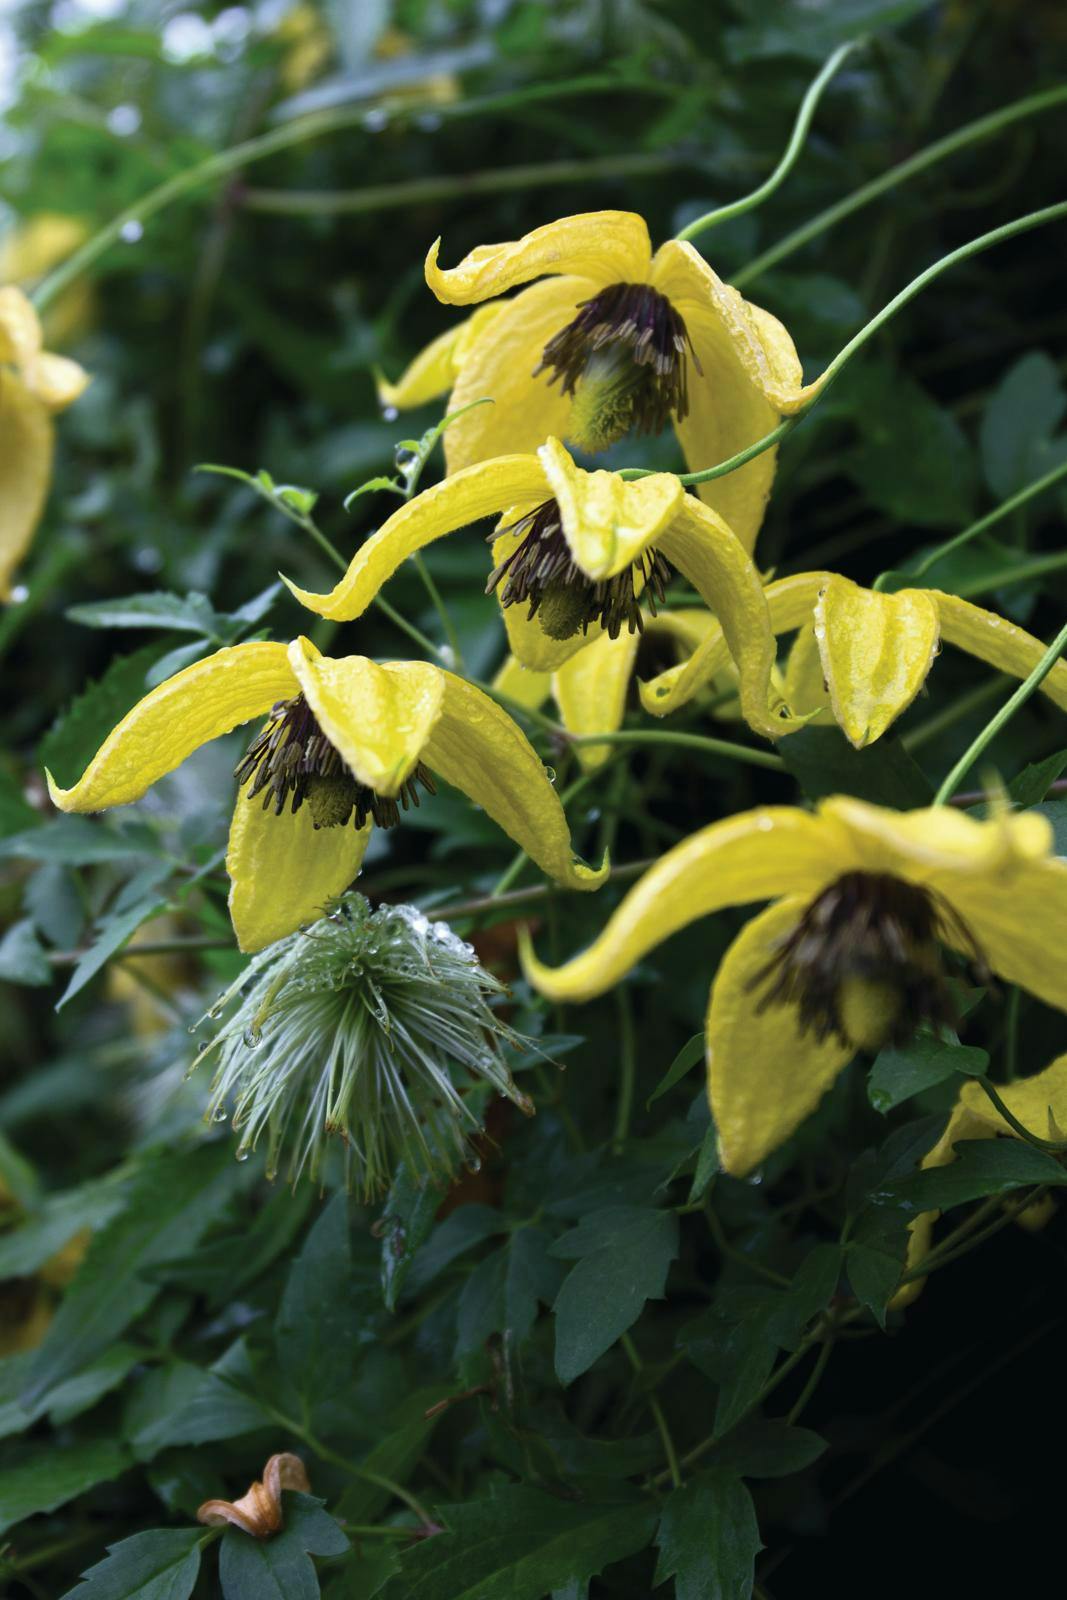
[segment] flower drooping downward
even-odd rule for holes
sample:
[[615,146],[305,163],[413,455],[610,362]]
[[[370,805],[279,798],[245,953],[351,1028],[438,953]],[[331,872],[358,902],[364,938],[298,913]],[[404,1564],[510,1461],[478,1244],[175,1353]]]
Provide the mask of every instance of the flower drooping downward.
[[318,1176],[334,1137],[342,1149],[347,1183],[367,1200],[387,1187],[400,1160],[430,1180],[446,1181],[466,1157],[481,1123],[471,1091],[481,1084],[511,1099],[527,1115],[533,1104],[515,1085],[504,1057],[504,1047],[522,1048],[523,1042],[489,1007],[504,987],[481,967],[473,950],[442,923],[433,924],[418,910],[407,905],[370,908],[364,897],[351,892],[340,899],[325,919],[263,951],[207,1015],[215,1018],[240,994],[240,1005],[196,1060],[218,1053],[208,1116],[224,1121],[228,1108],[240,1137],[239,1160],[266,1138],[272,1176],[286,1159],[289,1179]]

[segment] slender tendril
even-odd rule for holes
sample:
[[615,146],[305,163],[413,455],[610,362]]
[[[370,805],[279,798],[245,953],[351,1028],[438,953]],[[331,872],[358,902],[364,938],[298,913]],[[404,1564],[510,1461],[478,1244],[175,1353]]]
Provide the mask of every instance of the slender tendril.
[[817,215],[734,275],[733,284],[740,289],[847,216],[937,163],[972,144],[993,136],[1018,121],[1067,103],[1067,85],[1060,85],[1014,102],[969,124],[920,151]]
[[842,44],[827,61],[808,89],[800,105],[788,145],[778,165],[764,183],[747,195],[699,217],[675,236],[680,241],[688,241],[710,228],[753,209],[775,192],[789,174],[803,150],[818,104],[823,92],[848,56],[867,42],[858,38]]
[[696,750],[772,770],[784,770],[784,762],[775,753],[736,744],[732,742],[696,734],[650,730],[636,730],[611,733],[600,733],[584,735],[568,735],[568,741],[575,745],[663,745]]
[[934,798],[933,805],[945,805],[975,763],[995,737],[1038,688],[1067,647],[1067,625],[1064,625],[1033,670],[988,722],[956,763],[940,786]]

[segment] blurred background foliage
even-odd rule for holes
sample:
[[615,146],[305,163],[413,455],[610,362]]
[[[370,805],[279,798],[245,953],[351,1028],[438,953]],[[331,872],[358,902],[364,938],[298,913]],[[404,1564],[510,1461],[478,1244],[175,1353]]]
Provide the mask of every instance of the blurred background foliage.
[[[868,33],[825,97],[801,163],[770,203],[703,236],[701,249],[727,280],[825,208],[964,123],[1064,80],[1067,18],[1054,0],[463,0],[331,0],[192,7],[149,0],[18,0],[0,8],[0,278],[30,285],[145,192],[221,150],[309,116],[333,121],[316,136],[199,187],[126,236],[48,310],[47,341],[91,370],[94,383],[61,423],[54,488],[13,604],[0,617],[7,737],[0,768],[4,868],[0,968],[29,987],[4,989],[0,1167],[13,1208],[100,1178],[132,1150],[184,1133],[203,1101],[194,1086],[159,1110],[161,1087],[180,1083],[199,1002],[234,975],[220,870],[235,742],[196,757],[129,815],[45,836],[42,759],[67,780],[174,650],[264,628],[285,639],[309,622],[283,591],[244,620],[233,615],[285,573],[314,590],[332,581],[317,546],[250,489],[195,468],[218,463],[315,491],[319,523],[346,555],[386,515],[380,495],[341,501],[439,413],[382,417],[373,374],[395,375],[454,316],[425,289],[421,262],[438,234],[446,261],[571,211],[619,206],[645,214],[655,241],[757,184],[779,158],[807,81],[838,42]],[[1067,457],[1062,248],[1043,234],[1020,238],[942,277],[865,352],[785,447],[757,557],[777,574],[828,566],[862,582],[907,563]],[[952,1299],[912,1314],[906,1356],[849,1347],[823,1409],[850,1470],[763,1491],[764,1540],[777,1543],[784,1593],[851,1582],[856,1551],[889,1537],[883,1492],[910,1544],[1025,1508],[997,1453],[1012,1420],[909,1447],[928,1372],[944,1362],[949,1388],[981,1382],[989,1341],[1018,1339],[1006,1304],[1054,1331],[1062,1318],[1062,1290],[1033,1288],[1031,1242],[1001,1238]],[[910,277],[964,240],[1058,198],[1065,113],[1032,116],[936,165],[744,282],[745,292],[788,323],[810,377]],[[639,1108],[702,1016],[707,975],[738,919],[727,916],[675,943],[619,998],[561,1019],[517,992],[516,1025],[563,1039],[579,1024],[587,1042],[531,1130],[501,1130],[474,1200],[499,1205],[507,1157],[514,1204],[546,1173],[584,1193],[556,1148],[570,1122],[593,1144],[612,1130],[614,1079],[581,1071],[582,1060],[615,1062],[621,1017],[638,1063]],[[619,863],[652,856],[693,828],[759,800],[797,798],[794,777],[655,750],[627,752],[570,810],[577,844],[589,857],[609,842]],[[220,1473],[170,1432],[162,1467],[127,1475],[24,1539],[12,1595],[58,1594],[106,1542],[193,1506]],[[438,904],[487,894],[511,860],[506,841],[457,797],[442,794],[367,858],[365,892]],[[1049,493],[936,573],[1046,636],[1062,622],[1067,594],[1062,497]],[[949,653],[902,724],[920,767],[940,777],[997,702],[985,670]],[[485,548],[473,532],[426,553],[472,674],[489,680],[505,654],[497,609],[484,599]],[[359,1379],[373,1430],[410,1387],[452,1383],[455,1300]],[[832,1189],[882,1120],[845,1084],[798,1140],[806,1194]],[[430,1492],[474,1499],[499,1444],[449,1416]],[[1035,698],[992,749],[1006,778],[1062,746],[1055,715]],[[542,902],[546,949],[572,949],[601,924],[617,889],[589,901]],[[201,593],[174,628],[76,609],[156,590]],[[635,1162],[667,1171],[687,1152],[685,1115],[640,1116]],[[333,652],[406,657],[410,643],[375,611],[329,638]],[[725,1184],[725,1216],[755,1249],[775,1231],[759,1191]],[[170,1346],[202,1282],[175,1274],[142,1339]],[[221,946],[102,967],[137,925],[155,942],[193,937]],[[184,1355],[213,1360],[241,1315],[211,1297]],[[415,572],[405,568],[389,586],[388,600],[436,640],[440,623]],[[49,1318],[65,1268],[15,1275],[20,1317]],[[1026,1067],[1044,1065],[1057,1047],[1056,1024],[1038,1004],[1026,1004]],[[679,465],[672,439],[616,446],[612,464]],[[478,934],[482,956],[514,976],[514,931],[506,921]],[[636,1557],[593,1594],[646,1595],[651,1571]],[[665,1360],[695,1292],[685,1286],[654,1337]],[[586,1389],[576,1426],[604,1429],[612,1389]],[[215,1445],[224,1472],[248,1478],[268,1453]],[[276,1306],[285,1263],[273,1259],[251,1303]],[[57,1016],[57,985],[86,950],[97,952]],[[822,1224],[782,1245],[791,1274]],[[880,1553],[882,1572],[907,1582],[906,1549]],[[990,1259],[1011,1287],[996,1308],[987,1302]],[[279,1254],[303,1224],[293,1209],[276,1226]],[[864,1466],[881,1450],[890,1464],[868,1494]],[[454,1371],[480,1381],[471,1335]],[[542,747],[568,783],[574,753]],[[709,1268],[695,1246],[685,1269],[697,1281]],[[944,1085],[919,1110],[944,1108]]]

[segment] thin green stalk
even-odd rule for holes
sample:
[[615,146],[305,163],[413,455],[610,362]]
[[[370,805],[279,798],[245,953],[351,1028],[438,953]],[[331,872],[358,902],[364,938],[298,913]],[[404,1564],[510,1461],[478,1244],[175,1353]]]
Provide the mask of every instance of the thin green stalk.
[[786,1419],[788,1426],[795,1426],[811,1399],[821,1380],[833,1350],[835,1341],[832,1336],[827,1336],[823,1342],[816,1361],[800,1394],[788,1413]]
[[[679,481],[687,486],[708,482],[733,472],[779,442],[812,411],[853,356],[877,334],[904,306],[941,273],[989,248],[1036,227],[1067,217],[1067,201],[1026,215],[978,237],[939,259],[910,282],[854,335],[825,369],[814,393],[792,416],[786,418],[767,434],[739,453],[711,467],[679,476]],[[635,479],[651,475],[654,469],[626,468],[618,474],[625,479]]]
[[[1017,510],[1067,476],[1067,459],[1051,471],[1033,482],[957,535],[934,549],[912,571],[916,578],[921,577],[938,561],[949,555]],[[874,587],[878,589],[880,580],[876,580]]]
[[687,733],[649,730],[636,730],[584,735],[568,735],[569,743],[579,746],[608,744],[613,745],[659,745],[690,749],[773,770],[784,770],[784,763],[780,757],[773,753],[706,736]]
[[619,1080],[617,1110],[612,1145],[613,1152],[618,1155],[624,1150],[629,1134],[633,1108],[636,1071],[636,1055],[632,1006],[629,988],[620,984],[615,991],[620,1040],[619,1053]]
[[552,188],[564,184],[624,176],[641,177],[701,164],[700,160],[681,151],[641,153],[530,164],[338,191],[255,188],[242,189],[239,200],[243,208],[257,212],[290,216],[357,215],[475,196],[540,187]]
[[1067,625],[1064,625],[1035,667],[1000,709],[988,722],[954,766],[939,788],[934,798],[933,805],[945,805],[971,768],[996,736],[1039,687],[1067,647]]
[[1061,1155],[1067,1150],[1067,1144],[1062,1140],[1048,1140],[1038,1135],[1024,1125],[1014,1114],[1006,1104],[994,1085],[984,1077],[979,1077],[978,1082],[997,1111],[1020,1139],[1044,1152]]
[[861,38],[843,43],[827,61],[808,89],[800,105],[788,145],[778,165],[764,183],[746,196],[701,216],[676,235],[678,241],[688,241],[709,228],[755,208],[776,191],[790,173],[802,151],[822,94],[847,57],[866,42]]
[[[538,883],[501,894],[489,894],[448,905],[426,909],[425,914],[430,921],[452,920],[494,912],[531,901],[545,899],[552,893],[558,893],[561,886]],[[607,880],[616,882],[639,876],[655,863],[652,857],[610,868]]]
[[1061,85],[1024,98],[972,122],[926,148],[855,191],[811,219],[747,265],[732,280],[737,288],[743,287],[837,223],[897,186],[972,144],[993,136],[1018,121],[1067,102],[1067,85]]
[[[676,1449],[661,1404],[652,1390],[644,1390],[643,1395],[660,1435],[668,1465],[668,1472],[674,1489],[682,1487],[683,1481]],[[629,1333],[623,1333],[620,1341],[635,1374],[639,1377],[644,1373],[644,1364]]]
[[415,552],[413,556],[413,564],[437,614],[446,638],[450,655],[449,666],[456,671],[463,673],[463,658],[458,636],[450,614],[421,553]]
[[1063,569],[1067,564],[1067,552],[1061,551],[989,573],[956,583],[954,590],[960,598],[968,598]]

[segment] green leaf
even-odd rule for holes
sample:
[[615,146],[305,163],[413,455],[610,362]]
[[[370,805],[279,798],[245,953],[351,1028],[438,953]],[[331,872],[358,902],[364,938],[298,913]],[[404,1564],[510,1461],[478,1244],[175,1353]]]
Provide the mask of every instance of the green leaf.
[[186,1600],[192,1593],[200,1567],[200,1542],[204,1536],[200,1528],[142,1532],[108,1547],[108,1554],[104,1560],[86,1571],[81,1582],[63,1600]]
[[662,1513],[655,1541],[660,1553],[653,1582],[656,1586],[674,1577],[676,1600],[750,1600],[753,1590],[755,1557],[762,1547],[751,1497],[740,1478],[727,1470],[713,1468],[672,1492]]
[[42,740],[38,753],[39,763],[50,770],[61,784],[69,785],[79,777],[109,732],[145,693],[145,674],[161,653],[157,643],[113,661],[103,676],[89,686],[57,721]]
[[[427,1440],[440,1419],[439,1415],[428,1418],[421,1416],[382,1437],[358,1465],[368,1472],[402,1485],[407,1482],[425,1451]],[[336,1508],[338,1517],[347,1522],[358,1524],[369,1523],[382,1512],[392,1498],[390,1492],[368,1478],[352,1478],[345,1488]]]
[[22,1402],[32,1406],[47,1392],[83,1368],[152,1303],[159,1287],[146,1279],[146,1271],[189,1249],[210,1225],[225,1196],[244,1175],[234,1163],[228,1140],[167,1153],[159,1152],[131,1179],[123,1211],[97,1234],[38,1351]]
[[809,800],[816,801],[832,794],[844,794],[884,806],[905,810],[928,805],[933,796],[930,783],[894,733],[888,733],[862,750],[855,750],[838,728],[809,726],[780,739],[778,747],[781,757]]
[[416,1182],[407,1163],[402,1162],[396,1173],[378,1225],[378,1231],[382,1240],[381,1279],[385,1309],[395,1311],[399,1294],[416,1253],[428,1236],[442,1200],[441,1191],[429,1182]]
[[1055,799],[1030,808],[1038,814],[1047,818],[1053,829],[1053,852],[1058,856],[1067,857],[1067,800]]
[[128,1452],[119,1441],[102,1438],[62,1445],[51,1439],[42,1440],[28,1447],[21,1447],[19,1457],[0,1467],[0,1534],[31,1515],[56,1509],[98,1484],[118,1477],[130,1463]]
[[27,918],[13,924],[0,940],[0,981],[27,986],[42,986],[53,982],[53,972],[45,950],[37,938],[32,920]]
[[37,827],[8,837],[0,843],[0,858],[16,858],[63,865],[79,866],[108,861],[130,861],[140,852],[156,853],[154,841],[145,830],[116,829],[85,817],[71,816],[55,818]]
[[106,1177],[47,1197],[31,1209],[18,1225],[0,1234],[0,1279],[31,1275],[84,1228],[98,1230],[126,1206],[128,1190],[112,1177]]
[[[909,1212],[944,1210],[991,1195],[1005,1194],[1036,1184],[1067,1185],[1067,1171],[1050,1155],[1018,1139],[996,1138],[987,1140],[964,1140],[955,1146],[956,1159],[948,1165],[925,1170],[899,1180],[874,1197],[878,1201],[899,1205]],[[1046,1130],[1033,1130],[1043,1137]]]
[[187,1444],[194,1445],[235,1437],[269,1425],[272,1418],[259,1405],[216,1373],[179,1359],[145,1374],[130,1391],[123,1417],[123,1435],[139,1459],[148,1460],[164,1448]]
[[1029,765],[1011,781],[1008,787],[1008,796],[1015,805],[1023,809],[1037,805],[1044,800],[1049,788],[1067,768],[1067,749],[1051,755],[1041,762]]
[[349,1223],[348,1195],[340,1192],[327,1204],[311,1230],[300,1253],[290,1270],[273,1332],[279,1365],[307,1403],[333,1399],[350,1384],[358,1350],[373,1337],[369,1331],[367,1289],[353,1269]]
[[142,1353],[131,1344],[114,1344],[95,1362],[73,1378],[55,1388],[30,1410],[24,1408],[18,1398],[24,1390],[34,1356],[33,1351],[26,1351],[0,1362],[0,1438],[23,1432],[46,1413],[55,1424],[63,1424],[93,1407],[98,1400],[122,1383],[130,1371],[142,1358]]
[[283,1187],[276,1188],[251,1222],[239,1233],[229,1234],[204,1244],[193,1254],[167,1264],[167,1282],[205,1296],[212,1305],[220,1306],[233,1299],[244,1287],[253,1283],[290,1246],[303,1225],[314,1200],[314,1192],[309,1184],[294,1191]]
[[97,924],[96,936],[74,968],[66,988],[54,1007],[58,1011],[88,984],[143,923],[165,906],[166,900],[155,894],[149,894],[124,910],[103,918]]
[[66,615],[72,621],[94,628],[154,628],[193,633],[215,642],[221,642],[216,627],[216,613],[205,595],[196,591],[180,596],[171,592],[155,591],[113,600],[97,601],[68,608]]
[[560,1381],[567,1385],[589,1368],[638,1319],[646,1301],[664,1296],[668,1267],[678,1252],[678,1224],[674,1213],[635,1207],[605,1207],[593,1213],[553,1245],[552,1254],[567,1259],[580,1258],[565,1280],[555,1300],[556,1334],[555,1367]]
[[409,1293],[420,1293],[443,1272],[455,1259],[494,1235],[507,1231],[507,1220],[499,1210],[477,1203],[460,1206],[434,1229],[429,1239],[418,1251],[410,1269],[410,1277],[406,1287]]
[[884,392],[893,392],[893,403],[861,407],[855,416],[865,438],[859,449],[847,462],[848,471],[877,508],[906,523],[923,527],[963,527],[972,519],[976,490],[976,467],[971,447],[958,422],[916,383],[899,374],[891,374]]
[[908,1046],[884,1048],[877,1057],[868,1078],[868,1097],[872,1106],[884,1114],[911,1097],[959,1072],[969,1075],[981,1075],[989,1065],[988,1053],[976,1047],[944,1042],[929,1033],[918,1033]]
[[1067,399],[1057,364],[1044,352],[1035,351],[1024,355],[1012,366],[990,398],[983,417],[980,436],[983,466],[988,484],[999,500],[1008,498],[1051,469],[1052,462],[1047,459],[1048,444],[1067,409]]
[[699,1062],[704,1058],[705,1050],[703,1031],[693,1036],[678,1053],[661,1081],[646,1102],[646,1109],[675,1085]]
[[321,1590],[311,1556],[331,1557],[346,1553],[349,1543],[336,1521],[322,1509],[323,1502],[308,1495],[290,1492],[283,1494],[283,1530],[267,1540],[258,1540],[231,1526],[224,1532],[219,1559],[219,1577],[224,1600],[317,1600]]
[[789,1476],[808,1467],[826,1451],[827,1442],[811,1430],[788,1425],[783,1419],[751,1418],[739,1425],[713,1450],[709,1459],[709,1465],[728,1468],[742,1477],[773,1478]]
[[439,1513],[447,1520],[447,1531],[422,1541],[403,1556],[399,1574],[384,1588],[383,1600],[529,1600],[540,1600],[554,1589],[600,1574],[604,1567],[646,1548],[655,1524],[655,1510],[645,1497],[637,1495],[607,1503],[566,1501],[526,1486],[494,1486],[475,1502],[442,1508]]
[[897,1252],[851,1241],[847,1247],[845,1265],[850,1286],[857,1299],[869,1308],[881,1326],[885,1327],[885,1316],[888,1303],[898,1287],[904,1267],[906,1252],[906,1234],[902,1231]]

